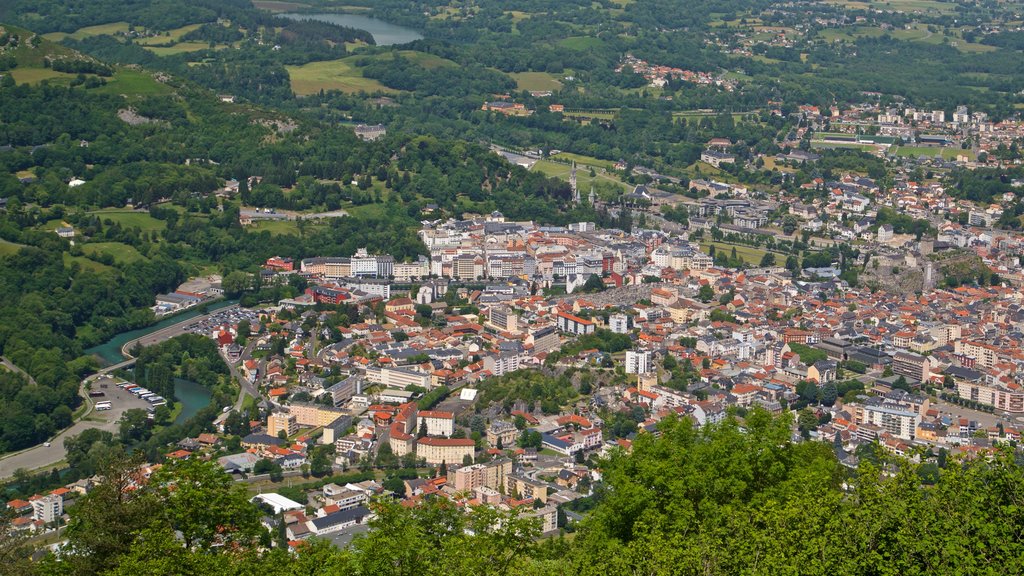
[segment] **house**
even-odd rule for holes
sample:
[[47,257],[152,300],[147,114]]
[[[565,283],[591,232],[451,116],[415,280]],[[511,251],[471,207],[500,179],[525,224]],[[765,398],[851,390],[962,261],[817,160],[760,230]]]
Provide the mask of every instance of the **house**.
[[340,510],[308,521],[307,526],[312,533],[318,536],[339,531],[358,524],[362,524],[372,516],[370,510],[362,506],[358,506],[350,509]]
[[716,150],[708,149],[703,151],[700,157],[700,160],[717,168],[722,164],[733,164],[736,160],[736,156],[732,154],[723,152]]
[[75,237],[75,231],[73,227],[67,226],[62,226],[57,228],[56,228],[55,232],[59,237],[69,239]]
[[372,125],[359,124],[353,129],[356,136],[365,141],[375,141],[387,135],[386,129],[382,124]]

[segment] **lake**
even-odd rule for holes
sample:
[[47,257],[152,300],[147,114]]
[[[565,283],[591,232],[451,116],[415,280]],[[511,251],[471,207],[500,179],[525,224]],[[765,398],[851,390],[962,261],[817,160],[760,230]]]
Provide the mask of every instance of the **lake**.
[[[128,342],[159,330],[204,314],[199,307],[165,319],[150,326],[120,333],[107,342],[85,350],[85,354],[98,356],[105,365],[118,364],[126,359],[121,353],[122,347]],[[207,312],[211,312],[238,302],[235,300],[221,300],[206,307]]]
[[356,14],[324,13],[313,13],[309,14],[297,13],[286,13],[278,16],[299,20],[315,20],[370,32],[377,46],[385,46],[399,44],[403,44],[417,40],[424,39],[422,35],[415,30],[370,17]]
[[183,406],[181,411],[175,419],[174,423],[175,425],[184,423],[194,416],[198,411],[208,406],[212,399],[212,395],[211,391],[194,382],[178,378],[174,378],[174,394],[177,400],[181,402]]

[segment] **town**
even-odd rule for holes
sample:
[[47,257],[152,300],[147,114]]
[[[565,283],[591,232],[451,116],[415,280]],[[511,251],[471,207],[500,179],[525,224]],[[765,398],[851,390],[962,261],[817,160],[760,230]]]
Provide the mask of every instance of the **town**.
[[[563,227],[508,221],[499,213],[424,223],[419,235],[431,254],[410,262],[368,252],[303,259],[269,258],[258,276],[263,286],[303,280],[304,293],[277,303],[189,322],[186,330],[209,337],[254,397],[217,417],[215,431],[177,442],[167,459],[212,459],[241,482],[270,478],[270,489],[253,497],[282,519],[291,546],[315,535],[343,544],[367,529],[371,499],[387,493],[411,503],[436,495],[470,507],[486,503],[538,517],[545,533],[556,533],[580,517],[572,507],[602,480],[598,460],[614,450],[628,451],[637,434],[656,434],[662,418],[685,418],[702,427],[758,408],[772,413],[795,412],[793,440],[830,442],[845,465],[855,467],[870,445],[919,461],[985,452],[995,444],[1018,441],[1024,418],[1019,339],[1011,327],[1020,321],[1023,236],[987,227],[1001,216],[999,204],[979,206],[945,197],[940,186],[899,183],[885,194],[872,179],[850,175],[811,185],[825,194],[809,203],[770,201],[731,186],[696,200],[639,185],[631,195],[642,209],[666,204],[689,215],[677,232],[638,228],[629,233],[582,222]],[[9,504],[15,528],[42,532],[58,525],[68,503],[91,489],[89,479]],[[172,313],[221,294],[216,284],[190,282],[186,289],[158,299],[162,313]],[[150,414],[167,400],[116,374],[92,382],[93,389],[117,387],[148,402]],[[300,491],[274,488],[311,471],[324,478],[352,476],[345,484],[330,482]],[[935,239],[893,229],[908,217],[937,222]],[[802,250],[804,267],[794,267],[788,252]],[[985,282],[964,286],[966,275],[983,275]],[[803,240],[781,230],[788,225],[802,229]],[[855,241],[856,250],[838,248],[839,241]]]

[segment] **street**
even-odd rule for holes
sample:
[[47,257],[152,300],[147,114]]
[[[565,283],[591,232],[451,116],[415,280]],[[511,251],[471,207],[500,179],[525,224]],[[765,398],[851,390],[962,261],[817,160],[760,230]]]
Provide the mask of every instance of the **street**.
[[[147,402],[118,387],[114,378],[104,376],[96,379],[93,385],[93,390],[104,392],[106,396],[94,399],[86,397],[87,411],[79,421],[50,439],[50,447],[43,444],[0,458],[0,480],[13,476],[16,470],[21,469],[29,470],[46,469],[64,460],[66,453],[64,442],[66,438],[75,436],[91,428],[97,428],[114,433],[118,431],[119,421],[126,410],[133,408],[145,409],[150,406]],[[109,400],[112,404],[111,410],[97,411],[93,409],[95,401]]]

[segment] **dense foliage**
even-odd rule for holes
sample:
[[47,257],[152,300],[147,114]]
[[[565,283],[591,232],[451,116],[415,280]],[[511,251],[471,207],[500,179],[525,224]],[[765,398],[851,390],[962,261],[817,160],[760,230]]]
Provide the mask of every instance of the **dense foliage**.
[[917,464],[876,454],[851,475],[837,461],[829,444],[790,442],[790,420],[754,410],[741,425],[735,420],[698,430],[687,421],[664,421],[659,433],[636,436],[631,454],[617,453],[601,464],[605,480],[582,508],[590,510],[575,539],[535,542],[536,520],[479,506],[469,513],[437,497],[410,508],[383,499],[375,502],[372,530],[345,550],[313,538],[293,556],[280,548],[263,548],[270,536],[259,524],[259,511],[215,464],[192,459],[164,467],[141,490],[126,490],[134,479],[130,464],[116,459],[102,471],[106,481],[72,510],[62,562],[45,562],[35,569],[44,574],[248,574],[257,569],[261,574],[431,575],[465,571],[482,574],[543,575],[570,574],[883,574],[1020,573],[1022,566],[1022,469],[1009,451],[996,450],[988,457],[931,465],[925,484]]

